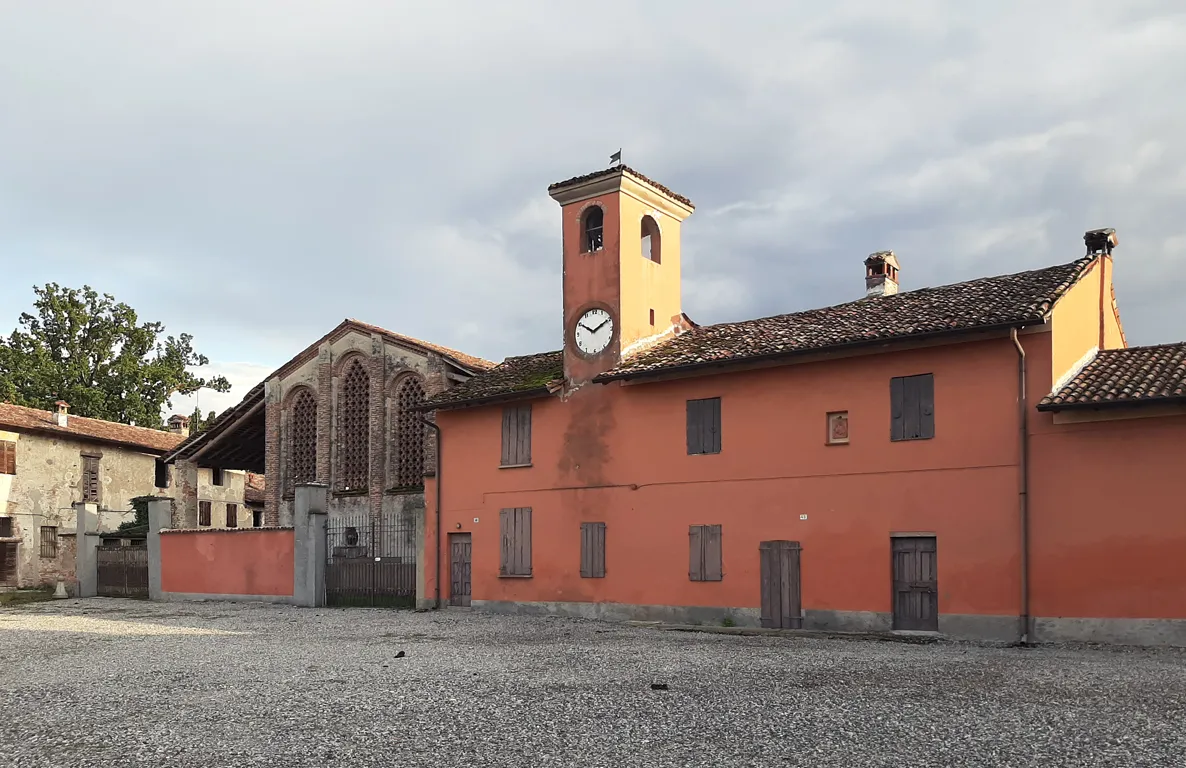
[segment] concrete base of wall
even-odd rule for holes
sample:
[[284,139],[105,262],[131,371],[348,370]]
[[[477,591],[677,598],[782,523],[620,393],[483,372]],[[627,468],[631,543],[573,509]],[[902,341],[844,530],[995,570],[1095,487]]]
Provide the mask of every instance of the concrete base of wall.
[[279,604],[296,604],[293,596],[248,595],[181,593],[161,592],[154,600],[169,602],[204,601],[245,602],[259,602]]
[[1146,646],[1171,646],[1186,647],[1186,619],[1104,619],[1082,618],[1038,618],[1034,620],[1034,640],[1039,643],[1075,642]]
[[759,609],[686,606],[637,605],[612,603],[570,602],[518,602],[473,600],[472,607],[477,610],[508,615],[543,616],[554,615],[608,621],[657,621],[676,624],[703,624],[720,625],[727,617],[737,626],[760,626],[760,613]]

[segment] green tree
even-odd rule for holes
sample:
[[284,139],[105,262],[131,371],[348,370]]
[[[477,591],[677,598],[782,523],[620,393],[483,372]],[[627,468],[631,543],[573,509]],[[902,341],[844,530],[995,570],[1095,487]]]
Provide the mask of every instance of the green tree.
[[216,411],[209,411],[207,416],[203,418],[200,407],[195,407],[194,411],[191,415],[189,425],[189,435],[195,435],[208,429],[216,418]]
[[49,283],[35,290],[34,314],[22,313],[18,327],[6,338],[0,336],[0,401],[52,410],[52,404],[59,399],[67,401],[76,415],[162,429],[161,411],[175,393],[190,394],[202,387],[225,393],[231,387],[224,377],[198,378],[188,369],[208,365],[208,358],[193,351],[191,334],[163,337],[164,325],[158,322],[140,322],[133,308],[85,285],[80,291]]

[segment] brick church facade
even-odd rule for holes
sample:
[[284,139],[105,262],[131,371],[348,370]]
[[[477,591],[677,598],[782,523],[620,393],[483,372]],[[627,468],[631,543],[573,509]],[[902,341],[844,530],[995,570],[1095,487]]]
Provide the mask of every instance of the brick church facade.
[[1175,477],[1186,456],[1186,344],[1128,347],[1111,285],[1116,234],[1106,229],[1085,234],[1086,254],[1057,265],[945,286],[898,291],[900,263],[891,251],[865,258],[859,295],[847,304],[734,323],[700,327],[682,312],[679,233],[692,202],[621,165],[550,186],[561,209],[564,349],[509,359],[447,390],[430,393],[418,409],[435,414],[442,438],[440,473],[427,487],[425,604],[472,605],[486,610],[845,630],[910,630],[1006,641],[1083,640],[1186,644],[1186,517]]

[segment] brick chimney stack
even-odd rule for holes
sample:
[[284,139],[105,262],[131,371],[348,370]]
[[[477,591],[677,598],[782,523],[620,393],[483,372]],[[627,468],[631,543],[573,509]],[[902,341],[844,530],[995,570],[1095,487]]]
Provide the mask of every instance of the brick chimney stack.
[[190,431],[189,426],[190,418],[179,414],[175,414],[168,419],[168,428],[170,432],[177,434],[188,436]]
[[898,282],[899,264],[893,251],[880,251],[872,254],[865,260],[866,274],[866,297],[874,297],[894,294],[898,293],[899,287]]
[[1084,239],[1087,249],[1087,255],[1103,254],[1110,255],[1112,251],[1118,244],[1118,239],[1114,229],[1109,228],[1095,230],[1089,231],[1084,234]]
[[68,425],[68,411],[69,407],[68,403],[62,400],[60,400],[55,403],[56,408],[55,417],[55,422],[59,427],[66,428]]

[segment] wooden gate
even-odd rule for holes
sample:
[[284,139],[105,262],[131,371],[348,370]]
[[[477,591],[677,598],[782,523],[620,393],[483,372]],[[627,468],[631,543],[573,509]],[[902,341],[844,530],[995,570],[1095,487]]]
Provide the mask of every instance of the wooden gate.
[[368,513],[352,516],[331,516],[327,523],[327,560],[325,574],[326,604],[332,606],[364,606],[413,607],[416,599],[416,533],[414,523],[401,521],[396,515],[388,514],[375,518]]
[[761,626],[767,628],[799,629],[802,625],[800,586],[800,557],[801,547],[798,541],[775,540],[760,542],[761,590]]
[[450,595],[449,604],[453,606],[469,607],[471,602],[472,587],[471,583],[472,569],[471,559],[472,555],[472,547],[471,534],[466,533],[449,534],[450,554]]
[[892,537],[893,597],[893,628],[904,630],[938,631],[937,588],[937,546],[935,537],[926,536]]
[[148,553],[146,545],[123,546],[115,545],[102,545],[97,548],[97,578],[96,591],[99,596],[148,599]]

